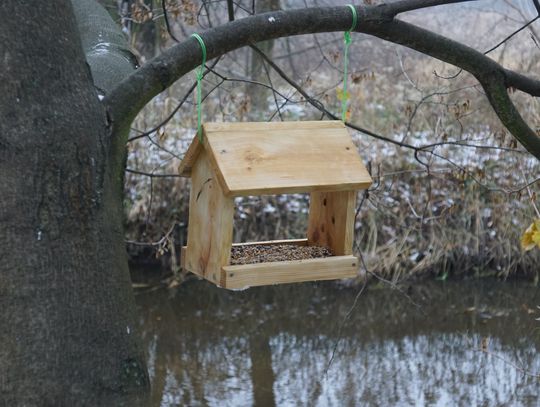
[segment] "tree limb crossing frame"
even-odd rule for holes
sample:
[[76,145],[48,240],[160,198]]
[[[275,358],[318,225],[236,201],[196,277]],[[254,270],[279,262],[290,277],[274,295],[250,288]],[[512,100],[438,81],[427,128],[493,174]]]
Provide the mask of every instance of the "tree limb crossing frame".
[[[393,3],[374,6],[356,6],[358,21],[356,31],[374,36],[415,50],[468,71],[480,82],[491,105],[501,121],[510,132],[531,154],[540,159],[540,137],[525,121],[508,95],[507,88],[515,88],[536,97],[540,95],[540,80],[509,70],[475,49],[435,33],[395,18],[398,14],[417,9],[454,3],[472,2],[476,0],[402,0]],[[350,29],[352,18],[350,7],[318,7],[265,13],[230,22],[200,33],[206,45],[209,60],[238,48],[266,40],[296,35],[342,31]],[[200,64],[200,47],[196,39],[190,38],[170,48],[135,71],[118,84],[104,100],[112,122],[113,134],[119,134],[121,139],[114,139],[112,148],[122,148],[127,140],[127,131],[136,114],[155,96]],[[536,7],[538,0],[532,0]]]

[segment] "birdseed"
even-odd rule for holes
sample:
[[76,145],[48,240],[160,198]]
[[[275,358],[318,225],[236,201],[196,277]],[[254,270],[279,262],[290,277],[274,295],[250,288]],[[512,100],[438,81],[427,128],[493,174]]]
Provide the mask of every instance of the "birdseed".
[[254,264],[254,263],[273,262],[295,260],[300,260],[329,257],[333,255],[328,248],[319,246],[303,246],[287,244],[265,245],[253,244],[255,245],[237,246],[233,246],[231,250],[231,265]]

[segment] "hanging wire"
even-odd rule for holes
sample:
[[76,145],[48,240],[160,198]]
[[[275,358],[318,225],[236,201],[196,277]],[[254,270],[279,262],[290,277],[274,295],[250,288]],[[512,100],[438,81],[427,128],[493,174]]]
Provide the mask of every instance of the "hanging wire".
[[199,42],[202,52],[202,61],[201,65],[197,68],[196,72],[197,84],[197,91],[196,89],[197,97],[197,133],[200,144],[203,142],[202,125],[202,109],[201,105],[202,101],[202,81],[204,74],[204,69],[206,62],[207,53],[205,44],[203,40],[199,34],[195,33],[191,35]]
[[342,113],[341,118],[344,123],[346,120],[346,112],[348,96],[347,90],[348,68],[348,57],[349,47],[351,43],[351,32],[355,30],[357,23],[358,18],[356,9],[353,5],[349,4],[348,6],[351,10],[353,19],[352,24],[350,29],[344,33],[344,71],[343,82],[342,105]]

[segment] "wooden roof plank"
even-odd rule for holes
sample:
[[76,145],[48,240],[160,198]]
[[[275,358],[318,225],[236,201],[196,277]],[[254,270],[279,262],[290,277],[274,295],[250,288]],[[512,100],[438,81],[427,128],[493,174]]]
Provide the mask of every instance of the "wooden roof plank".
[[342,123],[337,121],[329,122],[308,122],[246,123],[214,124],[206,128],[207,145],[214,165],[219,171],[220,178],[228,195],[235,196],[320,191],[365,189],[371,185],[371,178],[360,159],[356,148]]

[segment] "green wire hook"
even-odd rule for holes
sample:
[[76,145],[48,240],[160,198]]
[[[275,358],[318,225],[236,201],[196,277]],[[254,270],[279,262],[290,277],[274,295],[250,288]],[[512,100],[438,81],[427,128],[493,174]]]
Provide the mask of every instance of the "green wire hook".
[[349,47],[351,43],[351,33],[356,27],[358,18],[356,8],[352,4],[348,4],[348,7],[351,9],[353,21],[350,29],[344,33],[344,42],[345,46],[344,51],[344,70],[343,83],[342,106],[342,114],[341,118],[343,122],[345,122],[346,116],[347,101],[348,97],[347,90],[348,68],[348,55]]
[[202,63],[196,71],[197,85],[197,131],[198,139],[201,144],[203,140],[202,129],[202,110],[201,106],[202,100],[202,82],[204,71],[205,63],[206,65],[207,52],[205,44],[202,38],[199,34],[195,33],[191,35],[197,40],[200,45],[202,52]]

